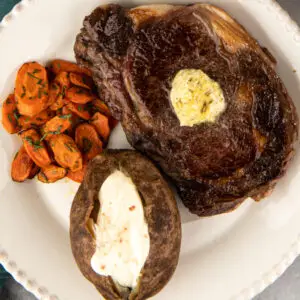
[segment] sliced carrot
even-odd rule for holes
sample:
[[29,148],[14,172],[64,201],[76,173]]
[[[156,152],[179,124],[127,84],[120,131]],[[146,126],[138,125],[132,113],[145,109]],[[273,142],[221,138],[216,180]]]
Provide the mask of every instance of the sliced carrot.
[[22,138],[25,149],[30,157],[35,163],[37,165],[40,167],[46,167],[51,164],[51,159],[47,150],[45,144],[41,139],[40,135],[38,133],[35,129],[30,129],[21,133],[21,138]]
[[73,85],[84,88],[90,90],[91,90],[93,86],[93,82],[92,78],[83,74],[74,73],[70,73],[70,80]]
[[85,161],[88,161],[92,159],[103,151],[102,144],[102,143],[98,136],[97,132],[93,126],[86,123],[80,125],[76,128],[75,135],[75,141],[82,153]]
[[92,72],[88,69],[83,67],[78,66],[76,63],[73,63],[68,61],[57,59],[55,60],[54,60],[50,63],[49,68],[54,74],[57,74],[61,72],[62,71],[78,73],[85,74],[89,76],[92,76]]
[[53,183],[65,177],[67,173],[67,170],[61,167],[59,167],[55,165],[51,165],[41,170],[38,175],[38,180],[45,183]]
[[91,92],[87,90],[80,87],[76,87],[74,86],[67,90],[66,94],[66,98],[71,101],[75,103],[81,104],[85,104],[92,101],[95,97]]
[[63,107],[65,104],[64,97],[62,93],[60,93],[56,99],[56,101],[52,104],[50,105],[50,109],[54,111],[56,111]]
[[70,87],[70,77],[68,72],[63,71],[59,73],[58,73],[54,80],[55,82],[59,84],[63,89],[64,86],[66,90],[67,89]]
[[111,114],[108,107],[104,102],[99,99],[94,99],[92,103],[93,109],[95,112],[99,112],[105,115],[106,116],[111,116]]
[[94,114],[90,122],[95,128],[98,134],[102,137],[105,142],[108,140],[110,133],[109,118],[102,114],[98,112]]
[[85,120],[89,120],[91,117],[90,110],[89,112],[89,107],[87,105],[79,104],[74,103],[68,100],[66,100],[66,104],[67,108],[77,115],[81,118]]
[[39,173],[40,169],[40,167],[35,164],[33,164],[33,168],[32,166],[28,179],[32,179]]
[[18,132],[20,129],[18,122],[20,115],[17,109],[15,98],[13,94],[10,94],[4,102],[3,104],[2,111],[2,124],[4,128],[8,133],[12,134]]
[[50,85],[49,96],[48,100],[48,104],[46,105],[51,106],[56,102],[56,101],[58,97],[61,92],[61,89],[58,83],[54,82],[53,81]]
[[43,66],[36,62],[30,62],[22,65],[18,72],[15,84],[15,95],[17,102],[17,106],[19,111],[21,115],[30,116],[36,115],[46,108],[47,106],[49,94],[48,79],[46,70]]
[[75,172],[82,169],[82,156],[79,150],[74,141],[70,136],[63,134],[59,134],[57,135],[53,135],[50,140],[50,146],[54,154],[54,157],[56,161],[59,165],[72,171]]
[[87,166],[87,164],[83,164],[83,166],[81,170],[74,172],[73,172],[69,170],[67,174],[67,177],[72,180],[76,182],[81,183],[83,180],[84,176],[86,172]]
[[34,164],[33,160],[30,157],[27,153],[24,146],[22,146],[18,152],[16,154],[12,163],[11,172],[11,176],[14,181],[21,182],[25,181],[30,176],[31,170]]
[[36,127],[40,126],[44,124],[53,117],[55,113],[52,111],[48,109],[47,109],[34,116],[35,117],[21,116],[19,119],[19,125],[20,125],[22,129],[27,129],[33,127],[37,126]]
[[69,128],[71,127],[72,123],[71,119],[72,117],[72,112],[71,114],[63,115],[56,116],[48,121],[45,125],[43,129],[43,133],[45,138],[48,139],[53,135],[55,134],[59,134],[64,132]]

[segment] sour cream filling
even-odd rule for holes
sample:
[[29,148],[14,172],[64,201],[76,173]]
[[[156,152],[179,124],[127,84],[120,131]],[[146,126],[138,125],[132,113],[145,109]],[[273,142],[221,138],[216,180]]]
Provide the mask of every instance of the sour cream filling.
[[136,187],[131,178],[127,176],[121,171],[114,171],[103,183],[100,189],[99,194],[100,208],[96,224],[94,224],[94,230],[96,241],[96,250],[91,260],[91,266],[96,273],[106,276],[111,276],[114,281],[125,287],[134,288],[137,284],[140,274],[149,253],[150,245],[148,226],[145,220],[142,202]]

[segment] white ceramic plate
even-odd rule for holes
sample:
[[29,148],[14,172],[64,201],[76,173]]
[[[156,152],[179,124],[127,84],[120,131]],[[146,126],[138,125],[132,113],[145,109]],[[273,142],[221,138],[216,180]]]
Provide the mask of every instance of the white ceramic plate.
[[[204,219],[197,219],[181,207],[183,223],[183,236],[181,256],[178,268],[171,282],[155,299],[201,299],[205,300],[250,299],[278,277],[289,265],[300,251],[300,152],[298,151],[287,174],[278,184],[272,196],[258,204],[248,200],[235,212],[225,215]],[[1,127],[0,137],[0,260],[19,282],[41,299],[82,300],[99,299],[99,295],[90,283],[83,278],[74,262],[70,248],[68,229],[69,210],[77,185],[66,180],[50,185],[42,184],[35,180],[21,184],[12,182],[10,178],[10,163],[20,143],[17,137],[8,135]],[[12,90],[17,69],[24,61],[37,60],[44,62],[55,57],[73,60],[73,45],[75,37],[81,26],[84,16],[101,3],[97,0],[50,0],[36,1],[24,0],[4,19],[0,28],[0,95],[3,100]],[[300,107],[300,35],[296,24],[291,21],[286,13],[272,0],[210,1],[223,7],[248,29],[263,45],[269,48],[278,61],[278,71],[283,79],[299,111]],[[129,146],[120,127],[113,134],[110,147],[121,148]],[[143,4],[143,1],[133,0],[130,5]]]

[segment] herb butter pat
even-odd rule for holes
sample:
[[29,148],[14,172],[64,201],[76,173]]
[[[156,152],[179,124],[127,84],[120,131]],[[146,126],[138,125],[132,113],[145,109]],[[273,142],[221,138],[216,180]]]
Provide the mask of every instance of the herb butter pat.
[[96,250],[91,260],[91,265],[94,271],[100,275],[109,276],[121,286],[133,288],[137,285],[140,273],[149,254],[150,244],[148,226],[145,220],[143,206],[137,189],[132,180],[121,171],[115,171],[107,177],[100,189],[99,194],[100,208],[96,224],[94,224],[94,230],[96,241]]
[[181,69],[174,77],[170,94],[171,103],[178,118],[181,126],[191,126],[207,122],[215,122],[217,118],[226,108],[226,104],[222,90],[219,84],[213,80],[202,71],[198,69]]

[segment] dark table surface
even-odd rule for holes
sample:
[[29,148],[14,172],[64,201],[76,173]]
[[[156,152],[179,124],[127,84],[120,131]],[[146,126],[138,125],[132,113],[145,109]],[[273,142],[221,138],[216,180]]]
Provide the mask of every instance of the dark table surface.
[[[278,280],[259,295],[252,300],[300,300],[300,256],[292,265]],[[36,300],[34,296],[33,296],[11,278],[7,280],[2,288],[0,288],[0,300]],[[300,0],[278,0],[282,7],[286,9],[295,20],[300,24]],[[0,0],[0,20],[19,0]],[[202,299],[205,300],[213,300],[211,299]],[[300,52],[299,54],[299,60],[300,58]],[[79,300],[78,298],[73,300]]]

